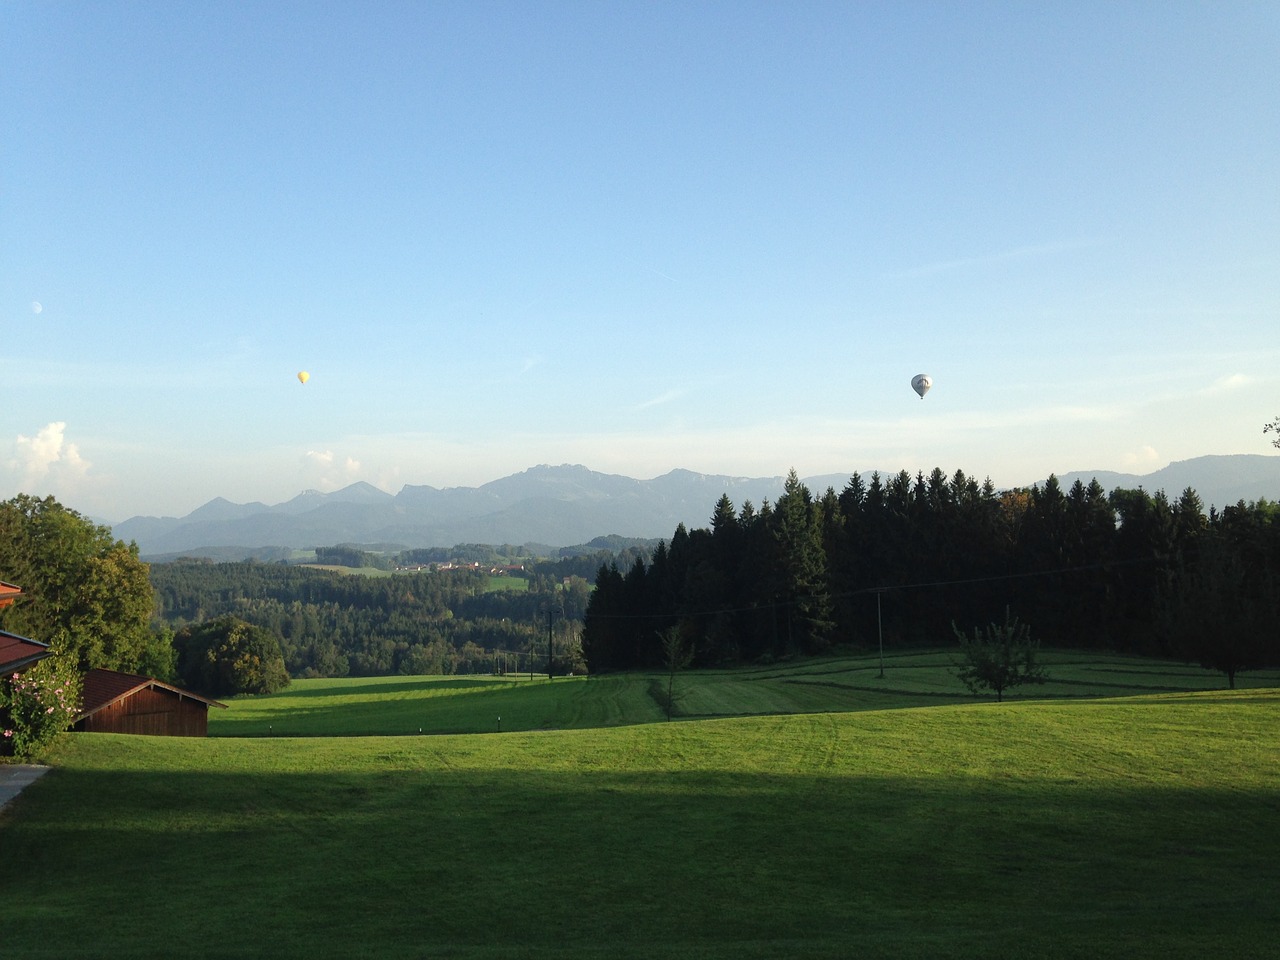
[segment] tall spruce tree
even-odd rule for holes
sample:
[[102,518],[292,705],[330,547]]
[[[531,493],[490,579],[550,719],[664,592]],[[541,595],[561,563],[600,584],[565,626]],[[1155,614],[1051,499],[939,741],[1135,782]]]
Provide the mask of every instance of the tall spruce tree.
[[779,549],[781,602],[786,616],[786,652],[815,652],[827,648],[832,627],[826,556],[823,546],[822,517],[809,492],[793,468],[789,473],[774,511],[773,535]]
[[627,635],[628,622],[624,618],[625,603],[623,578],[614,560],[599,567],[586,610],[582,643],[584,657],[591,672],[605,672],[615,669],[625,669],[634,665],[631,661],[633,647]]

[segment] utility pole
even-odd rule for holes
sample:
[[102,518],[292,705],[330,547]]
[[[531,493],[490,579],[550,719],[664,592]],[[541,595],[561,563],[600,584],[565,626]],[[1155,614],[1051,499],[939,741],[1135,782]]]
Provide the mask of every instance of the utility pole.
[[553,611],[548,608],[547,613],[548,645],[548,679],[552,680],[553,650],[553,640],[552,625]]
[[880,667],[879,678],[884,678],[883,640],[881,612],[881,596],[885,588],[878,588],[876,592],[877,598],[877,622],[879,642],[879,649]]

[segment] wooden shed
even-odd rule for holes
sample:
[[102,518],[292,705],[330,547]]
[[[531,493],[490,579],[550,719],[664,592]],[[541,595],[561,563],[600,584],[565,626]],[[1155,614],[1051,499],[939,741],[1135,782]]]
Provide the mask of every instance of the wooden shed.
[[174,736],[207,736],[209,706],[225,708],[224,704],[148,677],[94,668],[84,675],[81,713],[73,728],[77,731]]

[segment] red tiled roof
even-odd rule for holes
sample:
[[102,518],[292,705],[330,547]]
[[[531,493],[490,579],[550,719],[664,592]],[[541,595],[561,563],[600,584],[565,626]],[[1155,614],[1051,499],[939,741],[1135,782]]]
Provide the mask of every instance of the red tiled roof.
[[48,644],[31,640],[0,630],[0,675],[19,670],[50,655]]
[[85,675],[83,681],[81,714],[77,719],[83,719],[142,689],[153,688],[170,692],[180,697],[199,701],[209,705],[225,708],[225,704],[170,685],[149,677],[101,669],[91,669]]
[[22,589],[15,585],[0,581],[0,608],[3,608],[13,603],[14,599],[22,593]]

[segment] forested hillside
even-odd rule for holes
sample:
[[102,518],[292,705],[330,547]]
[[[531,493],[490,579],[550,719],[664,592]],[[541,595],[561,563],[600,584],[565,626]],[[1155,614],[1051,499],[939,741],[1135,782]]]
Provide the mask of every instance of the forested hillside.
[[566,672],[575,666],[589,586],[582,577],[535,572],[528,578],[510,578],[511,589],[492,590],[487,569],[406,572],[374,577],[288,564],[181,562],[151,565],[157,617],[172,629],[230,614],[279,635],[287,668],[292,676],[465,673],[547,668],[549,615],[558,671]]
[[1177,655],[1228,674],[1280,661],[1280,507],[1263,501],[1204,513],[1200,499],[1190,487],[1173,503],[1163,495],[1076,482],[1065,492],[1052,475],[1042,486],[1000,493],[958,471],[949,478],[937,468],[929,474],[854,477],[838,495],[831,487],[816,499],[792,472],[777,503],[736,507],[725,495],[715,507],[709,530],[677,528],[669,544],[624,569],[613,563],[599,569],[585,627],[584,652],[591,671],[661,666],[669,657],[663,641],[674,629],[700,665],[818,653],[837,644],[861,646],[952,643],[955,631],[1003,620],[1007,608],[1031,627],[1037,638],[1054,644]]

